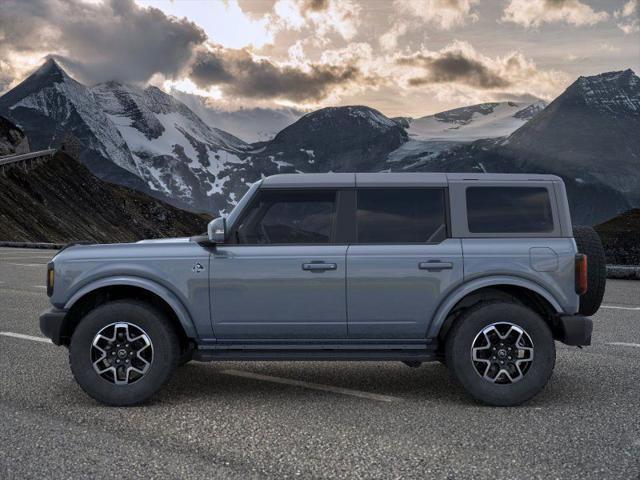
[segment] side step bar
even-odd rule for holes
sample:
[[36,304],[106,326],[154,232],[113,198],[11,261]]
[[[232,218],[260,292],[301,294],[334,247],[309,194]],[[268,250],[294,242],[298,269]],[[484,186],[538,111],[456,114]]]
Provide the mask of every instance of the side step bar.
[[436,350],[436,345],[427,344],[423,341],[418,344],[319,344],[312,343],[308,344],[220,344],[198,345],[194,353],[194,360],[203,361],[219,361],[224,360],[247,361],[253,360],[276,361],[341,361],[345,360],[358,361],[396,361],[423,362],[437,359]]

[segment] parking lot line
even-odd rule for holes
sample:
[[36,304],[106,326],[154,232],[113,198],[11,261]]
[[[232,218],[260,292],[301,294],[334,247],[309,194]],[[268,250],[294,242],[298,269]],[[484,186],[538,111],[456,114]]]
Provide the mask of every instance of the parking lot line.
[[0,335],[8,337],[17,338],[21,339],[34,341],[46,343],[51,343],[51,342],[48,338],[28,335],[11,332],[0,332]]
[[628,310],[636,311],[640,310],[640,307],[630,306],[623,306],[605,305],[601,305],[601,308],[609,309],[613,309]]
[[605,344],[608,345],[621,346],[630,347],[640,348],[640,344],[635,343],[619,342],[609,342]]
[[401,398],[377,394],[344,388],[301,381],[285,378],[259,374],[251,372],[236,370],[224,370],[219,373],[257,380],[270,382],[316,390],[353,396],[383,402],[396,402],[401,401]]
[[0,257],[0,262],[4,263],[4,261],[8,261],[5,263],[16,262],[24,262],[35,263],[42,262],[38,264],[46,265],[51,258],[49,257],[16,257],[4,258]]
[[0,252],[0,259],[21,258],[53,258],[55,255],[44,255],[40,252],[22,252],[18,253],[8,252]]
[[46,267],[46,264],[44,263],[8,263],[8,265],[18,266],[33,267]]
[[[302,381],[286,378],[260,374],[252,372],[230,369],[220,371],[222,374],[257,380],[310,389],[352,396],[389,403],[401,401],[401,398],[386,395],[378,394],[345,388]],[[12,332],[1,331],[0,336],[8,337],[51,344],[50,339],[43,337],[29,335]],[[636,343],[620,342],[608,342],[604,345],[640,348],[640,344]]]
[[[0,250],[0,257],[8,255],[9,256],[45,256],[45,254],[41,251],[35,250],[37,251],[14,251]],[[50,257],[52,257],[56,254],[51,253]]]
[[[286,378],[264,375],[245,371],[229,369],[221,371],[222,374],[281,384],[334,393],[358,397],[387,403],[400,401],[400,398],[339,387],[319,384],[295,380]],[[3,331],[0,335],[15,338],[45,343],[52,343],[48,338]]]

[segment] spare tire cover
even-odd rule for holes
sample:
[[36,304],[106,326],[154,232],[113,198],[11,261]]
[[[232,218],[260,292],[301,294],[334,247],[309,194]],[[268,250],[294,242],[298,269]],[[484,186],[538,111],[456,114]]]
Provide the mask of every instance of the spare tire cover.
[[578,252],[587,255],[588,287],[587,292],[580,297],[580,304],[579,313],[583,315],[588,316],[595,314],[601,305],[605,290],[606,278],[606,261],[604,249],[600,238],[596,231],[591,227],[587,226],[575,226],[573,229],[574,238],[577,246]]

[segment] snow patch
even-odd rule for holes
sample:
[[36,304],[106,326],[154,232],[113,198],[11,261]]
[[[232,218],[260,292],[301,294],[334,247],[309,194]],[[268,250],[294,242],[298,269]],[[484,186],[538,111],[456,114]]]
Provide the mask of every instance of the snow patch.
[[[525,115],[515,116],[533,105],[511,102],[503,102],[496,104],[490,104],[494,107],[489,111],[481,110],[460,118],[455,117],[447,119],[447,112],[410,120],[410,125],[407,131],[411,140],[441,141],[470,142],[481,139],[503,137],[509,135],[527,122],[531,118]],[[533,114],[538,112],[541,106],[538,101]]]

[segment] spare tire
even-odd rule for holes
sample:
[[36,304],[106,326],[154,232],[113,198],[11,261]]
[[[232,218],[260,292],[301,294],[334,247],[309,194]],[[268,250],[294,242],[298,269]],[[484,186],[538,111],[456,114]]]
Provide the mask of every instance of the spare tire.
[[604,249],[600,238],[596,231],[591,227],[587,226],[574,226],[573,231],[574,238],[577,246],[578,252],[587,255],[587,270],[588,274],[587,283],[588,287],[586,293],[580,297],[580,302],[579,313],[586,316],[590,316],[596,313],[601,305],[605,290],[606,276],[606,261]]

